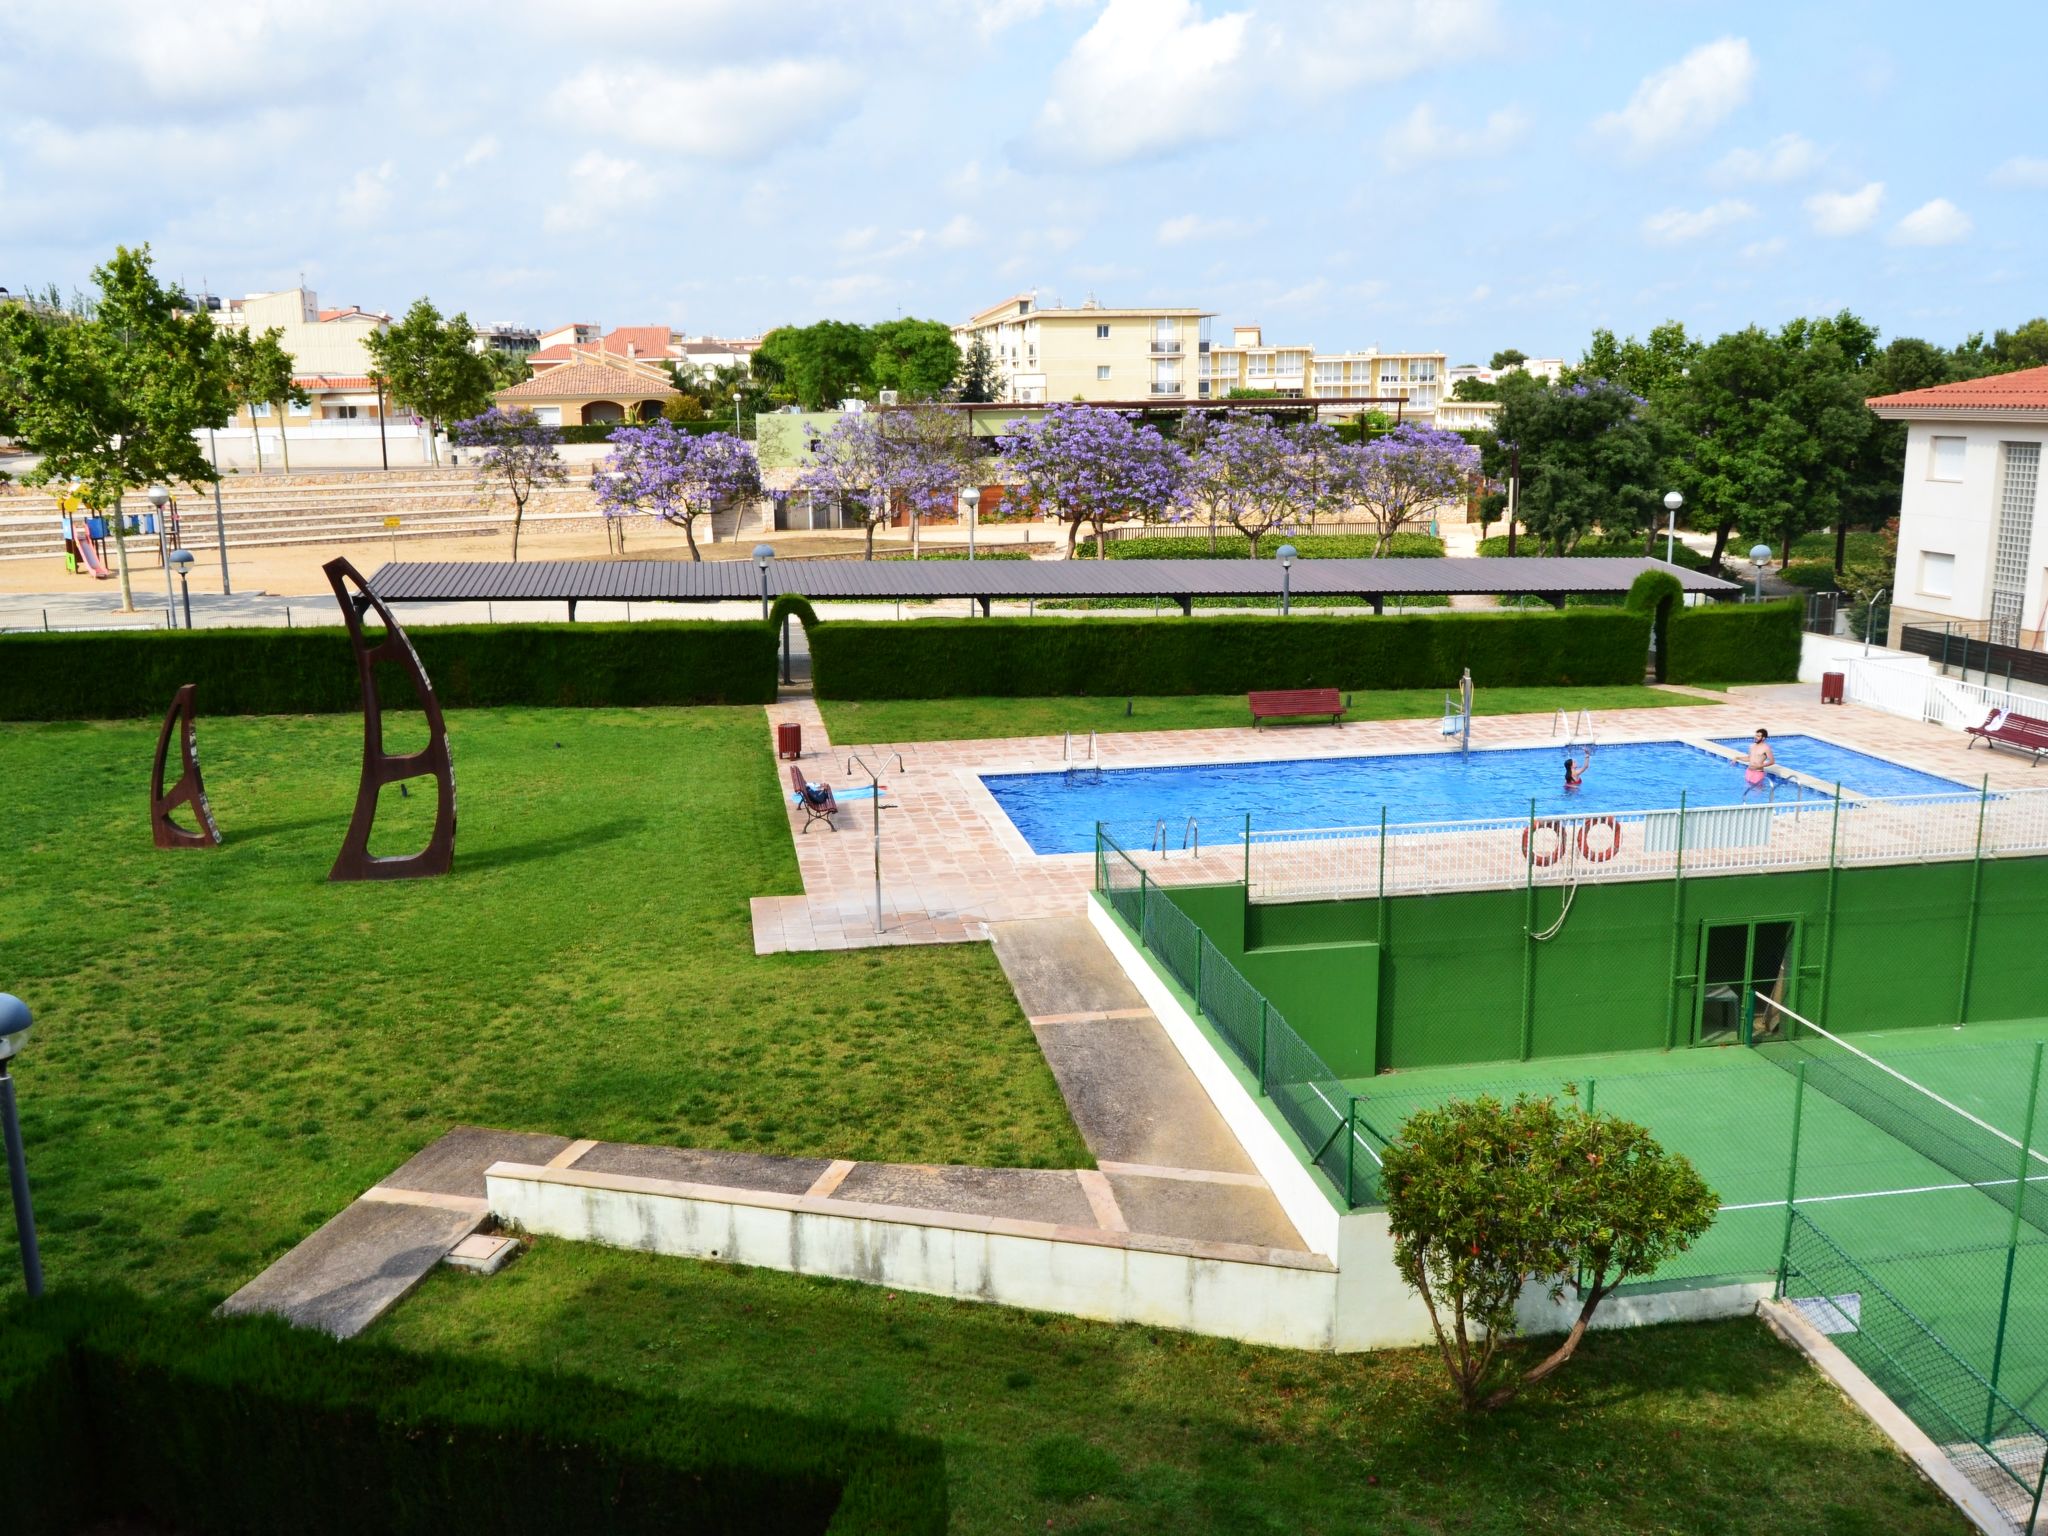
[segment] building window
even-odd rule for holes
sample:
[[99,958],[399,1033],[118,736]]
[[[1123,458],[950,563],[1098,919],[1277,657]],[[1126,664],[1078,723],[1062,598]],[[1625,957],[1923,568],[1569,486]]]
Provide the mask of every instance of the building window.
[[1946,598],[1952,596],[1955,557],[1949,553],[1922,552],[1919,588],[1923,595]]
[[294,402],[287,402],[287,408],[288,414],[293,417],[310,417],[312,413],[312,405],[310,399],[304,403]]
[[327,419],[353,420],[358,418],[361,409],[357,406],[350,404],[332,405],[326,408],[326,415]]
[[2040,471],[2041,448],[2038,442],[2006,442],[2001,444],[2002,472],[1993,556],[1989,638],[1998,643],[2018,645]]
[[1111,367],[1108,365],[1098,365],[1096,372],[1097,381],[1108,381],[1111,377]]
[[532,411],[537,423],[555,427],[560,427],[562,410],[559,405],[547,406],[536,406]]
[[1096,327],[1096,335],[1098,339],[1107,339],[1110,335],[1110,325],[1105,323],[1098,323]]
[[1959,482],[1964,478],[1966,439],[1959,436],[1933,436],[1930,441],[1930,452],[1928,476],[1929,480]]
[[260,420],[269,418],[272,412],[271,402],[266,401],[256,401],[249,404],[248,409],[252,418]]

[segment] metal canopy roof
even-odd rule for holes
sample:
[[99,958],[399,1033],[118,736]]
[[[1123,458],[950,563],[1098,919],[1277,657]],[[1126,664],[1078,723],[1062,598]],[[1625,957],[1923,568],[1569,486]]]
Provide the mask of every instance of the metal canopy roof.
[[[981,560],[857,561],[788,559],[772,562],[765,576],[769,595],[878,600],[929,598],[1007,599],[1120,596],[1184,599],[1200,596],[1279,596],[1283,569],[1272,559]],[[392,602],[517,601],[717,601],[760,599],[763,575],[751,561],[622,561],[398,562],[384,564],[370,581],[378,595]],[[1645,570],[1668,571],[1688,593],[1732,594],[1737,584],[1645,558],[1472,558],[1300,559],[1291,568],[1294,595],[1402,596],[1489,593],[1544,595],[1623,592]]]

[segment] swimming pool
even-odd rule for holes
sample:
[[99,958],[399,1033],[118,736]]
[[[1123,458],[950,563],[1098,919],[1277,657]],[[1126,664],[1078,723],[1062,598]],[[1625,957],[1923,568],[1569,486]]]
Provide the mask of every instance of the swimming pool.
[[[1564,746],[1158,767],[981,775],[983,783],[1036,854],[1092,852],[1097,821],[1144,844],[1157,821],[1167,821],[1178,835],[1192,817],[1207,841],[1235,837],[1250,816],[1254,827],[1300,829],[1376,824],[1383,805],[1392,824],[1528,815],[1533,797],[1537,814],[1611,812],[1677,807],[1739,804],[1744,790],[1742,766],[1684,741],[1654,741],[1597,747],[1580,790],[1563,791]],[[1809,762],[1827,765],[1820,776],[1852,792],[1886,795],[1962,790],[1963,786],[1813,738],[1793,736],[1773,741],[1781,763],[1804,774]]]

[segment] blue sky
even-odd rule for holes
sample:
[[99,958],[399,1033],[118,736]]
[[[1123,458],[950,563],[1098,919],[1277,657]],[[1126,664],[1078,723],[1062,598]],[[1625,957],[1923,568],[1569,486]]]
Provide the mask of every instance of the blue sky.
[[1949,341],[2048,309],[2048,138],[2036,94],[2048,9],[2035,1],[1948,10],[1876,0],[1831,5],[1507,0],[715,0],[456,5],[10,2],[0,13],[0,285],[78,284],[116,242],[150,241],[164,273],[232,295],[308,281],[328,303],[399,309],[422,292],[478,321],[660,323],[725,335],[822,317],[963,316],[1008,294],[1199,305],[1281,342],[1443,348],[1465,362],[1506,346],[1575,357],[1596,324],[1634,333],[1672,316],[1705,333],[1850,306],[1893,333]]

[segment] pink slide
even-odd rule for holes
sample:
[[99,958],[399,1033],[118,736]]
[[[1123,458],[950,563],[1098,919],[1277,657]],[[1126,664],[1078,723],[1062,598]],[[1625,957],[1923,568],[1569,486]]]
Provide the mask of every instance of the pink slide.
[[74,538],[74,545],[87,568],[96,579],[110,579],[113,574],[99,554],[89,536]]

